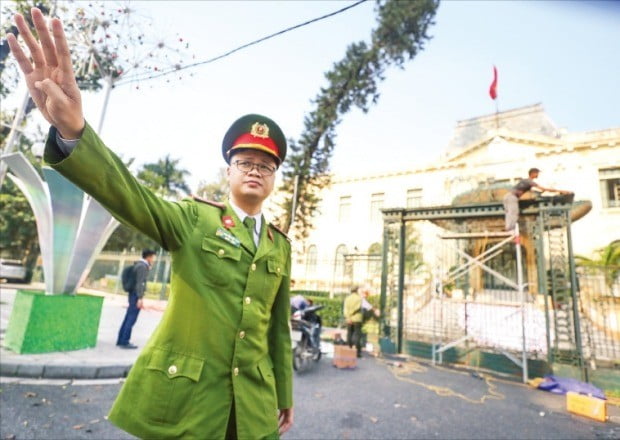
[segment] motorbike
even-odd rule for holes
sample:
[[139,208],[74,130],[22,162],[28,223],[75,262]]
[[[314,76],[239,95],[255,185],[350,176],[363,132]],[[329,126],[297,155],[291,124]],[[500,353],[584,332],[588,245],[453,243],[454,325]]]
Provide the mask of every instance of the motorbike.
[[310,368],[312,364],[318,362],[321,357],[320,335],[321,331],[321,321],[316,312],[325,306],[320,305],[310,306],[302,310],[297,310],[292,313],[291,320],[291,335],[293,355],[293,367],[295,371],[302,372]]

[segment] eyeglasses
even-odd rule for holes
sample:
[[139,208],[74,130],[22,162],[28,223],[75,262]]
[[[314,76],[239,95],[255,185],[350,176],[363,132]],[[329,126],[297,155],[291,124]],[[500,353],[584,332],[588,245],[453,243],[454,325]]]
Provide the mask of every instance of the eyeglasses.
[[247,173],[251,172],[255,168],[263,176],[270,176],[274,174],[275,168],[262,164],[257,164],[253,162],[245,160],[238,160],[233,162],[239,171],[244,172],[242,173]]

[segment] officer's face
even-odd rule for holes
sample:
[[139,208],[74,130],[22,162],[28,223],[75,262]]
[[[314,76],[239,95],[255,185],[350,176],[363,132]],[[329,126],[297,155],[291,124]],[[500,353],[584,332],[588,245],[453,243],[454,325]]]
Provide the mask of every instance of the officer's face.
[[[228,167],[227,172],[231,193],[235,199],[254,203],[261,202],[267,198],[273,189],[275,178],[276,162],[274,158],[267,153],[257,150],[244,150],[237,153],[232,157],[230,166]],[[255,165],[250,171],[241,171],[236,164],[237,161],[244,162],[250,162]],[[269,167],[274,170],[273,174],[269,176],[261,172],[256,165],[264,165]]]

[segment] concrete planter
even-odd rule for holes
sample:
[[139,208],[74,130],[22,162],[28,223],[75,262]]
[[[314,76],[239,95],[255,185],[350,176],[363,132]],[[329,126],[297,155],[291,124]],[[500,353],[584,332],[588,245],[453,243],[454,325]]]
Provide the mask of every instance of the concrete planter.
[[19,290],[16,295],[5,338],[5,347],[17,353],[26,354],[76,350],[94,347],[96,343],[103,302],[103,297],[81,294],[73,296],[67,295],[45,295],[43,291]]

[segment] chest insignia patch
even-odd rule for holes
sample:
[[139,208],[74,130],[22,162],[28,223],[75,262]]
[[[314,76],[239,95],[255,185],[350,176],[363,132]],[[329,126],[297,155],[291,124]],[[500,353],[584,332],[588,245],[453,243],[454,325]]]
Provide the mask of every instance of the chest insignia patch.
[[240,247],[240,240],[231,233],[221,227],[218,227],[215,235],[220,238],[226,241],[236,247]]

